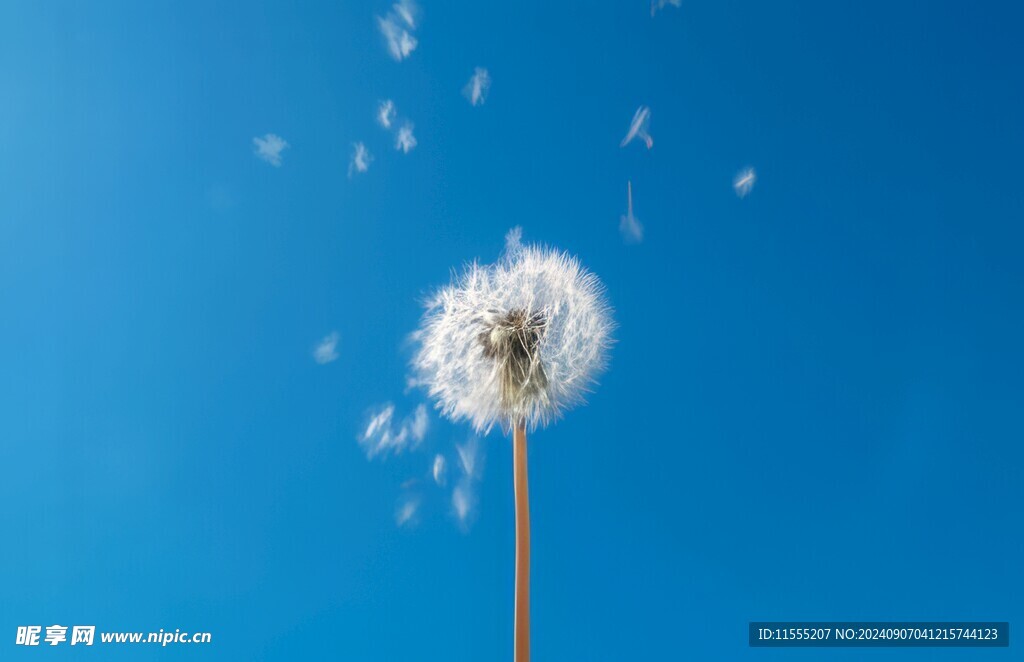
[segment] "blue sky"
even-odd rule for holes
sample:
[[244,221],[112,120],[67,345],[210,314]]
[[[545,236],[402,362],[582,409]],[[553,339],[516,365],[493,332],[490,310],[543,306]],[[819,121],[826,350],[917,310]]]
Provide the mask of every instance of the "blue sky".
[[[619,326],[611,367],[587,406],[531,438],[534,651],[536,659],[848,660],[842,651],[750,650],[745,637],[748,620],[1022,620],[1024,405],[1024,231],[1021,8],[957,3],[685,2],[651,17],[648,3],[422,2],[415,49],[400,63],[390,57],[377,25],[390,3],[37,3],[18,0],[0,5],[0,522],[0,628],[13,638],[17,625],[94,624],[101,630],[189,629],[212,632],[208,648],[104,649],[104,659],[500,660],[511,652],[513,537],[510,443],[495,433],[481,441],[483,468],[468,526],[458,526],[449,492],[429,482],[432,459],[470,441],[470,430],[433,417],[418,450],[370,462],[356,440],[376,408],[390,401],[401,419],[426,400],[404,384],[422,298],[464,260],[496,258],[508,228],[575,253],[605,281]],[[374,117],[385,98],[414,126],[417,146],[404,155]],[[639,105],[650,106],[653,148],[618,145]],[[618,232],[629,179],[645,240],[628,246]],[[276,166],[254,155],[253,138],[272,133],[288,142]],[[461,92],[477,66],[494,81],[482,105],[472,106]],[[414,522],[396,526],[396,507],[411,489],[422,499]],[[877,650],[873,659],[945,659],[938,651]],[[733,193],[733,176],[750,165],[759,179],[744,200]],[[366,172],[347,173],[356,141],[373,155]],[[337,359],[318,364],[313,348],[334,331]],[[4,659],[42,654],[6,646]]]

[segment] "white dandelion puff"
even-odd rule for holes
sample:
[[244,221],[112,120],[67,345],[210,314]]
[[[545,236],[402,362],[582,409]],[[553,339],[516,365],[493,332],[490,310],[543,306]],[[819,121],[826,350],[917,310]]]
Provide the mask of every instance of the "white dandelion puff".
[[463,89],[463,93],[473,106],[483,105],[491,84],[491,79],[487,69],[480,67],[476,67],[473,74],[468,82]]
[[753,168],[747,168],[738,173],[734,179],[733,184],[734,189],[738,197],[743,198],[747,196],[751,191],[756,181],[756,174]]
[[351,179],[353,173],[363,173],[368,170],[372,157],[364,143],[358,142],[353,144],[353,151],[348,170],[348,175]]
[[486,433],[496,424],[508,429],[522,422],[529,430],[547,424],[581,401],[605,363],[614,324],[598,277],[583,268],[576,258],[552,249],[522,245],[518,239],[508,242],[511,249],[495,265],[470,264],[452,284],[439,290],[429,302],[418,336],[420,345],[414,361],[417,382],[425,385],[441,412],[454,420],[469,420],[477,431]]
[[627,214],[620,217],[620,231],[624,239],[628,243],[638,243],[642,241],[643,237],[643,227],[633,213],[631,181],[627,183],[628,202]]
[[620,147],[624,147],[636,138],[640,138],[649,150],[653,147],[653,139],[649,133],[651,110],[646,106],[640,106],[635,113],[626,135],[620,143]]
[[417,141],[413,133],[413,123],[407,122],[397,131],[395,148],[400,151],[407,154],[417,145]]

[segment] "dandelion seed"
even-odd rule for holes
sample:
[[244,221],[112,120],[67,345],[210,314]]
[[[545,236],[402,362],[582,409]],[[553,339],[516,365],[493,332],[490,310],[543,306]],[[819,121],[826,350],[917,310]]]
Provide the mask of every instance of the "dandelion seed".
[[282,151],[290,146],[284,139],[277,135],[272,133],[267,133],[263,137],[253,137],[254,152],[259,158],[276,167],[280,167],[282,160]]
[[465,522],[468,517],[470,508],[470,496],[463,486],[460,485],[455,488],[452,495],[452,505],[457,518],[461,522]]
[[619,147],[624,147],[636,138],[640,138],[650,150],[653,146],[653,138],[649,135],[650,113],[650,109],[646,106],[640,106],[635,113],[628,130],[627,134],[621,142]]
[[505,236],[505,250],[508,255],[520,249],[522,245],[522,228],[519,226],[515,226],[508,231]]
[[477,492],[476,487],[482,476],[483,452],[478,438],[473,436],[466,443],[457,445],[458,465],[459,477],[452,491],[452,510],[461,529],[467,531],[475,513],[477,501]]
[[316,363],[323,365],[333,362],[338,358],[337,346],[340,339],[338,332],[332,332],[321,340],[314,350],[313,357]]
[[410,56],[419,43],[413,34],[417,26],[416,19],[419,12],[418,7],[410,0],[403,0],[393,6],[391,11],[384,17],[377,17],[378,26],[385,40],[389,54],[397,61],[401,61]]
[[353,151],[348,170],[348,175],[351,179],[353,173],[363,173],[368,170],[372,157],[366,147],[362,142],[353,143]]
[[377,114],[377,122],[385,129],[390,129],[396,116],[396,111],[395,106],[392,100],[388,99],[379,104]]
[[463,93],[473,106],[482,105],[490,88],[491,80],[489,73],[486,68],[476,67],[473,74],[463,90]]
[[418,6],[410,0],[399,0],[401,1],[393,5],[393,11],[400,16],[409,28],[416,29],[416,17],[419,12]]
[[738,173],[734,180],[733,186],[736,193],[741,199],[745,197],[751,192],[756,180],[756,175],[753,168],[748,168]]
[[681,0],[652,0],[651,5],[651,17],[655,16],[656,12],[670,5],[677,8],[681,7]]
[[[526,445],[527,430],[546,425],[580,402],[605,365],[614,325],[601,283],[573,257],[552,249],[521,244],[521,231],[512,230],[506,238],[507,251],[495,265],[470,264],[449,286],[440,289],[428,303],[420,329],[413,335],[419,346],[413,363],[417,382],[424,385],[442,413],[452,419],[469,421],[477,431],[485,433],[497,425],[513,432],[513,466],[516,512],[515,660],[529,660],[529,519]],[[467,483],[460,481],[452,495],[453,510],[461,522],[471,513],[472,499]],[[474,454],[468,446],[459,448],[459,457],[466,481],[479,472]]]
[[407,496],[400,499],[396,511],[395,518],[396,524],[400,527],[413,525],[420,506],[420,498],[416,496]]
[[456,449],[458,457],[458,467],[464,476],[474,479],[479,478],[482,471],[481,449],[478,437],[472,437],[465,443],[460,445],[456,445]]
[[627,183],[628,198],[628,205],[627,214],[620,217],[620,230],[626,243],[639,243],[643,238],[643,227],[633,213],[632,196],[631,181]]
[[437,485],[444,486],[446,478],[446,463],[443,455],[439,454],[435,456],[432,466],[432,475],[434,480]]
[[419,405],[412,416],[396,426],[394,423],[395,405],[388,403],[371,416],[364,433],[359,437],[359,444],[363,447],[368,459],[373,460],[376,456],[399,455],[410,447],[414,448],[422,442],[429,426],[429,418],[425,405]]
[[395,148],[406,154],[417,146],[417,141],[413,133],[413,127],[412,123],[406,122],[397,132]]
[[413,418],[408,424],[408,431],[415,443],[419,443],[424,439],[429,425],[429,420],[426,406],[421,404],[415,410]]

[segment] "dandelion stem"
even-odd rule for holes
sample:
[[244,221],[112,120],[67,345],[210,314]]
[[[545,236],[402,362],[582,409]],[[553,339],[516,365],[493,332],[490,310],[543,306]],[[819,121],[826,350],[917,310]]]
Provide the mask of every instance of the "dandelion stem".
[[530,618],[529,595],[530,571],[530,526],[527,463],[527,443],[525,422],[518,422],[515,426],[513,435],[515,515],[516,526],[515,583],[514,657],[514,662],[530,662]]

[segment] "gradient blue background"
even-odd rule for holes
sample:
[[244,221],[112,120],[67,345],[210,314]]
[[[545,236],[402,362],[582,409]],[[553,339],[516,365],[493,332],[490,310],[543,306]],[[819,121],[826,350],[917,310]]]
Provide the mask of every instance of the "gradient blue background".
[[[982,654],[959,650],[760,650],[747,648],[748,620],[1000,619],[1023,628],[1024,261],[1022,10],[1010,2],[687,2],[651,18],[646,2],[425,2],[419,48],[402,64],[389,59],[373,20],[389,3],[25,2],[0,4],[0,654],[3,659],[487,660],[511,657],[513,534],[510,447],[491,434],[475,522],[467,534],[454,525],[445,493],[427,490],[418,527],[396,528],[393,514],[402,481],[427,473],[432,452],[449,453],[470,431],[435,420],[421,453],[369,464],[355,441],[372,407],[389,400],[407,414],[423,397],[402,391],[419,299],[464,260],[496,258],[508,227],[578,254],[606,283],[620,326],[611,368],[588,406],[531,438],[534,651],[536,660],[967,660]],[[209,646],[17,649],[17,625],[94,624],[101,630],[188,629],[214,633]],[[396,153],[373,117],[377,100],[388,97],[415,123],[419,146],[407,156]],[[639,104],[652,106],[654,150],[617,145]],[[646,241],[626,247],[617,232],[629,178]],[[473,109],[459,93],[475,66],[487,66],[495,83],[485,105]],[[291,143],[278,169],[253,156],[251,138],[271,131]],[[368,173],[347,180],[347,158],[357,139],[376,156]],[[323,367],[310,358],[316,341],[337,329],[340,359]],[[759,182],[746,200],[732,193],[732,176],[746,164],[757,168]],[[1020,641],[983,658],[1019,658]]]

